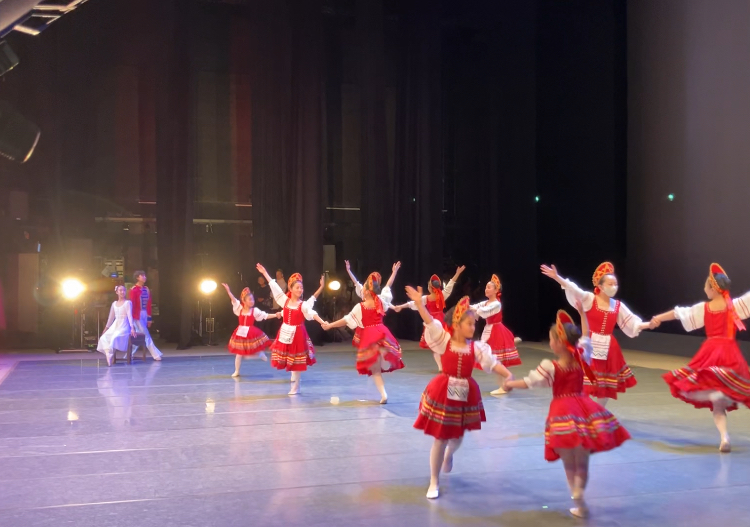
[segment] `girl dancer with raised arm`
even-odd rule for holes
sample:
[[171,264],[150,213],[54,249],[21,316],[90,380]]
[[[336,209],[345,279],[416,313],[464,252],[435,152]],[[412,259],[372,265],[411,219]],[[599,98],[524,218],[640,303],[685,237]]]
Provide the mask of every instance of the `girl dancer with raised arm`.
[[710,266],[709,275],[703,288],[709,300],[687,308],[678,306],[673,310],[656,316],[652,320],[652,327],[656,327],[665,321],[680,320],[687,332],[705,327],[707,339],[687,366],[662,375],[673,396],[698,408],[708,408],[712,410],[715,424],[721,435],[720,452],[724,453],[732,451],[727,426],[727,411],[736,410],[739,403],[750,406],[750,370],[737,344],[735,336],[737,330],[746,330],[742,320],[750,317],[750,292],[735,300],[730,297],[731,281],[720,265],[715,263]]
[[[487,300],[471,306],[481,318],[486,319],[486,324],[481,336],[481,340],[489,345],[498,361],[507,367],[514,366],[522,364],[515,344],[521,340],[515,338],[511,331],[502,323],[502,306],[500,300],[502,289],[501,283],[497,275],[493,274],[490,281],[486,284],[485,293]],[[501,395],[506,393],[503,387],[490,391],[491,395]]]
[[[428,284],[428,295],[423,296],[421,301],[430,315],[435,319],[443,322],[446,330],[448,327],[443,320],[446,303],[446,299],[450,296],[455,285],[462,272],[465,270],[465,266],[459,266],[454,275],[445,286],[437,275],[432,275]],[[417,312],[416,302],[410,301],[398,306],[393,306],[394,311],[399,312],[403,309],[408,308]],[[425,349],[430,349],[424,339],[424,328],[420,340],[420,348]]]
[[[381,290],[382,279],[379,273],[371,273],[365,283],[363,293],[364,301],[354,306],[351,312],[343,318],[335,322],[323,325],[324,330],[328,330],[346,325],[352,329],[359,329],[359,335],[357,361],[357,371],[362,375],[372,376],[374,382],[381,396],[380,404],[386,404],[388,398],[384,385],[382,374],[404,368],[400,345],[383,322],[384,313],[391,307],[389,302],[380,298],[393,298],[388,285]],[[392,278],[394,278],[397,271],[395,268]]]
[[132,305],[131,301],[125,299],[127,293],[124,285],[119,285],[114,288],[118,298],[112,303],[108,320],[103,333],[100,338],[97,346],[97,350],[106,356],[108,366],[112,365],[117,349],[128,352],[129,337],[136,337],[136,331],[132,316]]
[[[393,298],[391,289],[397,273],[401,265],[400,261],[393,264],[392,268],[392,272],[386,285],[382,290],[379,296],[382,301],[388,304],[392,304]],[[347,259],[345,262],[347,272],[355,287],[355,293],[359,298],[364,300],[364,290],[362,285],[357,279],[351,270],[350,263]],[[352,343],[354,347],[359,348],[361,328],[355,327]]]
[[254,321],[261,321],[271,318],[281,318],[281,312],[274,314],[269,314],[254,307],[255,301],[254,296],[247,286],[241,291],[241,299],[237,300],[226,283],[222,283],[233,305],[233,312],[239,319],[239,325],[234,331],[229,341],[228,350],[235,355],[235,370],[231,377],[239,377],[243,358],[260,358],[264,363],[267,359],[264,349],[270,347],[272,343],[265,333],[254,325]]
[[449,331],[445,329],[442,321],[433,318],[422,303],[422,288],[406,287],[407,296],[414,302],[424,322],[426,342],[432,351],[441,357],[443,371],[432,379],[422,394],[418,415],[414,427],[433,437],[434,441],[430,455],[431,478],[426,497],[431,500],[439,497],[439,478],[441,470],[447,473],[452,472],[453,456],[460,446],[465,430],[480,430],[482,421],[486,421],[479,385],[472,377],[475,363],[479,363],[486,372],[493,372],[507,379],[513,379],[507,368],[497,361],[489,346],[483,342],[473,340],[477,315],[471,308],[468,297],[463,297],[449,314],[452,323]]
[[[575,506],[569,512],[578,517],[585,517],[589,514],[584,499],[584,493],[588,479],[589,455],[593,453],[610,450],[619,446],[631,436],[609,411],[583,394],[584,376],[595,386],[596,378],[589,365],[592,350],[590,340],[582,334],[565,311],[560,310],[557,315],[556,323],[549,331],[550,347],[558,360],[552,361],[546,359],[525,378],[505,383],[505,389],[552,388],[553,395],[545,427],[545,459],[551,462],[562,458],[569,486]],[[583,334],[587,332],[586,316],[579,304]]]
[[630,338],[636,338],[642,330],[649,328],[649,324],[644,322],[630,311],[625,304],[614,298],[618,289],[618,282],[614,272],[614,265],[606,261],[598,266],[592,277],[594,292],[585,292],[572,282],[560,276],[555,266],[541,265],[542,273],[559,283],[565,291],[566,297],[571,306],[575,306],[579,303],[583,306],[590,331],[590,336],[593,349],[592,369],[597,379],[597,386],[584,379],[584,392],[598,398],[600,404],[606,406],[609,399],[617,399],[618,393],[623,393],[629,388],[635,386],[637,382],[631,370],[625,361],[619,344],[613,335],[616,324]]
[[256,268],[266,279],[269,284],[273,297],[277,303],[283,307],[282,316],[283,322],[271,347],[272,356],[271,365],[280,370],[285,369],[291,372],[291,388],[288,395],[296,395],[300,393],[300,379],[302,371],[306,371],[307,367],[315,364],[314,348],[305,328],[304,320],[315,320],[322,325],[325,323],[312,308],[318,296],[322,293],[324,285],[324,276],[321,276],[319,289],[307,300],[303,302],[302,298],[304,291],[302,277],[299,273],[294,273],[288,280],[288,290],[285,295],[276,282],[272,280],[264,266],[257,264]]

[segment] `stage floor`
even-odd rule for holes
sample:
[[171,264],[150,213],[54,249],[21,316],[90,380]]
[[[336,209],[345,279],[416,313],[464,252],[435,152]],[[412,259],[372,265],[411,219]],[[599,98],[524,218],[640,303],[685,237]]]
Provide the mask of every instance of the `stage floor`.
[[[443,478],[441,499],[431,502],[424,498],[429,476],[428,454],[432,439],[411,428],[421,393],[436,370],[431,355],[411,347],[405,354],[406,369],[385,376],[390,402],[382,407],[372,380],[355,374],[353,352],[324,352],[349,347],[321,347],[317,365],[302,377],[302,395],[288,398],[288,376],[256,361],[245,361],[242,378],[232,380],[233,356],[194,353],[179,357],[167,354],[164,361],[106,367],[99,355],[59,357],[16,356],[0,373],[0,523],[4,527],[60,526],[196,526],[417,527],[460,526],[555,527],[582,524],[568,515],[569,499],[562,464],[543,460],[543,427],[550,397],[549,391],[520,391],[498,398],[484,395],[487,420],[481,431],[469,433],[455,459],[454,472]],[[641,362],[652,367],[633,367],[640,384],[609,407],[635,438],[618,450],[593,456],[587,498],[593,516],[586,523],[597,527],[692,526],[746,527],[750,521],[750,427],[745,409],[730,414],[734,453],[719,455],[717,434],[709,410],[697,410],[670,397],[652,357]],[[513,369],[517,377],[549,355],[536,346],[520,346],[524,366]],[[494,377],[476,372],[484,394],[496,386]]]

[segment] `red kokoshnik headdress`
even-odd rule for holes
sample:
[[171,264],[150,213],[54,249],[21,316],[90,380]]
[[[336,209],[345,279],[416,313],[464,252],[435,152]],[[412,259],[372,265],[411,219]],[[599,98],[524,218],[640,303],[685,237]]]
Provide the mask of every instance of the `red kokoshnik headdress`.
[[246,297],[252,294],[249,288],[250,287],[246,287],[241,291],[240,300],[242,302],[244,302],[245,297]]
[[709,280],[714,290],[721,294],[725,300],[726,304],[726,308],[730,316],[728,318],[728,331],[730,335],[734,336],[734,331],[735,327],[742,332],[746,329],[741,319],[734,309],[733,303],[729,291],[721,288],[715,278],[715,274],[722,274],[728,277],[728,275],[720,265],[716,263],[712,263],[709,272]]
[[[435,274],[433,274],[430,279],[430,284],[432,287],[433,293],[436,298],[436,305],[439,310],[445,310],[445,301],[443,291],[443,285],[441,279]],[[437,282],[440,286],[435,286],[433,282]]]
[[499,301],[500,300],[501,296],[501,291],[502,287],[501,282],[499,278],[496,274],[493,274],[491,278],[491,282],[493,283],[496,288],[497,294],[496,292],[496,297]]
[[565,310],[560,310],[557,312],[556,323],[556,332],[559,338],[565,345],[568,350],[577,360],[584,373],[588,378],[592,385],[597,385],[597,380],[595,374],[583,357],[583,354],[581,349],[572,345],[568,340],[564,325],[567,324],[575,325],[572,319]]
[[374,291],[374,282],[381,284],[382,280],[380,273],[376,272],[372,272],[368,277],[366,283],[366,287],[370,292],[372,297],[375,304],[376,312],[380,315],[384,315],[384,311],[383,307],[382,302],[379,297]]
[[596,269],[592,277],[592,282],[594,286],[594,293],[598,295],[600,291],[599,284],[603,276],[609,275],[613,275],[615,271],[614,265],[609,262],[602,262]]
[[294,283],[298,282],[303,283],[303,278],[301,274],[299,273],[293,273],[288,280],[288,289],[286,294],[288,298],[291,298],[291,290],[294,284]]

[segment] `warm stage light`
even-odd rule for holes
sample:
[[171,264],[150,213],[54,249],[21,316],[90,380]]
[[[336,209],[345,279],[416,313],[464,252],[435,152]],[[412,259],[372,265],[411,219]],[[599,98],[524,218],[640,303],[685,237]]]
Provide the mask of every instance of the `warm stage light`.
[[74,300],[80,296],[84,292],[86,288],[84,284],[78,280],[73,278],[69,278],[62,281],[61,286],[62,294],[66,299],[70,300]]
[[329,281],[328,288],[332,291],[337,291],[341,288],[341,284],[338,280],[334,280],[330,282]]
[[200,291],[205,295],[209,295],[213,293],[217,288],[217,284],[214,280],[206,279],[200,283]]

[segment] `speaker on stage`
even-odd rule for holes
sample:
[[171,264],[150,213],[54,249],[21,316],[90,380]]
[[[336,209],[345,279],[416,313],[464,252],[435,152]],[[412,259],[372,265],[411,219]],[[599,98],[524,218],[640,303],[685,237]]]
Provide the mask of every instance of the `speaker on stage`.
[[22,163],[26,162],[31,156],[38,142],[40,135],[40,130],[35,124],[28,120],[15,110],[11,105],[4,101],[0,101],[0,155],[17,162]]

